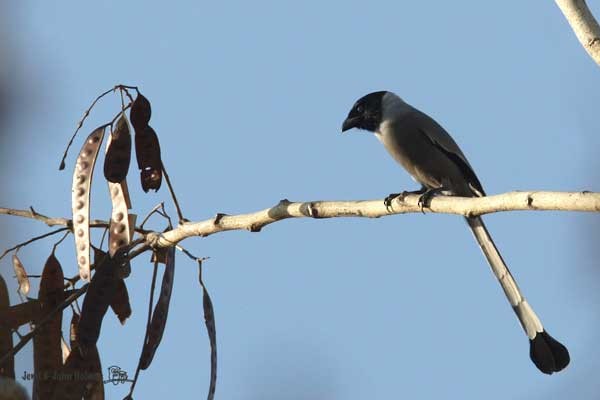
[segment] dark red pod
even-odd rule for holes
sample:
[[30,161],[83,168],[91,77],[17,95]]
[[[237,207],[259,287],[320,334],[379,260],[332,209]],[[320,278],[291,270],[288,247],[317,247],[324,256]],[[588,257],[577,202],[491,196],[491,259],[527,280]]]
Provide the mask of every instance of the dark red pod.
[[120,183],[126,178],[130,163],[131,155],[131,136],[128,121],[123,113],[117,123],[116,129],[112,132],[105,159],[104,166],[104,176],[109,182]]
[[151,189],[156,191],[160,188],[162,180],[162,166],[160,144],[157,136],[152,127],[147,126],[142,129],[136,129],[135,141],[136,155],[138,166],[141,171],[141,182],[143,190],[147,192]]
[[143,129],[147,126],[151,117],[151,106],[149,100],[140,93],[139,92],[136,98],[131,107],[130,116],[131,122],[133,126],[136,131]]

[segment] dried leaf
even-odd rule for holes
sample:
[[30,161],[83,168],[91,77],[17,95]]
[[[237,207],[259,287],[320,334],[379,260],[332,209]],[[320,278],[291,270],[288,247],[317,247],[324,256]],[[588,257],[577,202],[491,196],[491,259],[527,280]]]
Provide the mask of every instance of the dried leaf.
[[216,333],[216,329],[213,306],[208,292],[202,278],[202,265],[200,260],[199,263],[199,281],[203,291],[203,306],[204,316],[210,343],[211,353],[211,370],[208,400],[214,399],[215,389],[216,391],[217,367],[217,354]]
[[71,351],[71,350],[65,340],[64,337],[61,336],[61,340],[62,358],[63,364],[65,363]]
[[[62,312],[58,312],[52,319],[38,327],[39,331],[33,338],[34,366],[35,375],[34,380],[37,396],[41,399],[50,398],[56,383],[54,376],[62,366],[61,332]],[[41,278],[38,298],[41,304],[41,317],[45,316],[61,304],[64,299],[63,284],[64,275],[59,262],[53,252],[47,259]]]
[[138,167],[141,171],[141,182],[143,190],[147,192],[151,189],[156,191],[160,188],[162,180],[162,166],[160,144],[157,136],[152,127],[148,126],[136,130],[135,142]]
[[122,182],[126,178],[129,168],[131,153],[131,138],[129,126],[124,112],[119,119],[116,128],[112,133],[104,163],[104,176],[109,182],[118,183]]
[[167,251],[166,263],[159,297],[153,312],[151,321],[147,335],[147,339],[143,347],[142,354],[140,358],[140,367],[143,371],[149,367],[153,359],[155,353],[161,341],[163,335],[167,320],[171,295],[172,291],[175,267],[175,247],[170,247]]
[[113,259],[109,256],[104,256],[100,262],[96,262],[96,270],[89,286],[82,306],[82,310],[79,323],[78,336],[78,342],[81,351],[85,353],[89,349],[94,347],[100,334],[102,321],[115,292],[117,279],[117,267]]
[[16,277],[19,284],[19,290],[25,297],[29,293],[30,287],[30,283],[25,269],[22,263],[15,253],[12,257],[13,266]]
[[121,324],[125,324],[126,320],[131,316],[132,312],[127,289],[124,279],[117,279],[116,288],[114,296],[110,304],[110,306],[113,311],[117,316]]
[[140,93],[139,92],[136,98],[131,107],[130,116],[131,122],[135,130],[141,129],[145,128],[148,124],[151,117],[151,107],[150,103],[147,98]]
[[18,304],[14,305],[8,308],[0,309],[0,325],[14,330],[23,325],[39,319],[41,316],[41,305],[40,301],[36,299],[34,299]]
[[[11,329],[3,324],[0,324],[0,357],[1,357],[13,348],[12,334]],[[14,356],[9,356],[0,366],[0,377],[5,377],[15,379],[14,360]],[[8,291],[6,283],[0,274],[0,311],[4,311],[8,309],[10,305]]]
[[93,170],[104,135],[104,127],[99,127],[89,135],[79,155],[73,177],[72,194],[73,228],[75,239],[78,265],[81,279],[85,281],[90,281],[90,240],[89,225],[90,203],[90,192],[93,175]]

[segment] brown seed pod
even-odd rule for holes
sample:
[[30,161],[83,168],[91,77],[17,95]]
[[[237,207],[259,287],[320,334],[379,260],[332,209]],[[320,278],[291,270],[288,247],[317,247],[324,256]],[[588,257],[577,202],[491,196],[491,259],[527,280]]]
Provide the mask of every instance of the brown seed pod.
[[162,166],[160,144],[157,136],[152,127],[148,126],[140,129],[136,128],[135,142],[138,167],[141,171],[141,182],[143,190],[147,192],[151,189],[156,191],[160,188],[162,180]]
[[217,355],[216,330],[214,312],[213,304],[202,278],[202,262],[199,260],[199,282],[203,291],[203,306],[204,316],[210,343],[211,353],[211,371],[209,389],[208,400],[214,399],[215,389],[216,391],[217,367]]
[[34,299],[18,304],[14,305],[8,308],[0,309],[0,323],[4,326],[14,330],[23,325],[39,319],[41,316],[41,304],[39,300]]
[[104,256],[101,261],[95,263],[95,272],[83,302],[78,331],[78,341],[80,349],[85,355],[89,349],[94,347],[100,334],[102,321],[115,292],[117,279],[116,270],[116,265],[110,256]]
[[[0,323],[0,357],[2,356],[13,348],[12,332],[10,328],[3,323]],[[0,377],[5,377],[15,379],[14,360],[14,356],[9,356],[0,366]],[[6,311],[10,305],[7,285],[0,274],[0,312]],[[0,321],[5,322],[1,318]]]
[[111,134],[107,152],[105,157],[104,166],[104,175],[108,182],[119,183],[125,179],[128,173],[131,155],[131,138],[129,125],[123,112],[118,121],[115,129]]
[[[71,351],[65,363],[58,372],[58,376],[62,378],[58,380],[51,397],[48,399],[59,400],[72,400],[89,399],[93,399],[97,400],[104,399],[104,391],[102,381],[102,375],[100,359],[96,346],[92,346],[84,358],[78,351]],[[102,386],[100,389],[98,385]]]
[[172,291],[175,266],[175,248],[171,247],[166,250],[167,253],[165,269],[163,276],[159,298],[153,312],[151,321],[147,335],[147,340],[144,344],[140,361],[140,369],[144,370],[149,367],[153,359],[155,353],[161,341],[163,335],[167,320],[171,295]]
[[16,278],[19,284],[19,292],[25,296],[27,295],[30,289],[30,283],[25,269],[22,263],[15,253],[12,257],[13,266]]
[[135,130],[142,129],[147,126],[151,117],[151,106],[149,100],[140,93],[139,92],[136,98],[131,107],[130,116],[131,122]]
[[117,279],[115,294],[110,304],[110,306],[113,311],[117,316],[121,324],[124,325],[127,319],[131,316],[132,312],[127,288],[124,279]]
[[75,240],[78,266],[81,279],[85,281],[90,281],[90,240],[89,225],[90,203],[90,192],[93,175],[93,170],[104,135],[104,127],[99,127],[89,135],[79,154],[73,177],[72,194],[73,229]]
[[[39,326],[39,330],[33,339],[34,367],[35,374],[34,383],[37,394],[41,399],[50,398],[56,381],[52,377],[62,366],[61,332],[62,312],[58,312],[51,320]],[[45,316],[61,304],[64,299],[63,285],[64,275],[59,262],[53,252],[48,258],[42,273],[38,298],[41,304],[41,316]]]

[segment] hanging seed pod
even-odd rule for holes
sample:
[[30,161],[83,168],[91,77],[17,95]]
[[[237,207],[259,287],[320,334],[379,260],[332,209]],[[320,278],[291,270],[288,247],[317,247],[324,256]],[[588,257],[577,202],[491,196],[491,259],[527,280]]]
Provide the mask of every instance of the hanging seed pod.
[[143,190],[147,192],[151,189],[156,191],[160,188],[162,180],[162,166],[160,144],[157,136],[152,127],[148,126],[136,130],[135,140],[136,150],[136,155],[138,166],[141,171],[141,182]]
[[124,279],[117,279],[115,294],[110,304],[111,308],[118,318],[121,324],[124,325],[127,319],[131,316],[132,312],[127,288]]
[[140,359],[140,367],[143,371],[149,367],[153,359],[155,353],[161,341],[163,335],[167,320],[171,295],[172,291],[175,266],[175,248],[171,247],[166,250],[167,254],[166,263],[162,281],[160,295],[153,312],[151,321],[147,335],[147,340],[144,345]]
[[126,180],[121,181],[123,182],[117,183],[108,182],[112,205],[112,212],[109,230],[109,253],[112,258],[120,247],[129,244],[132,234],[130,227],[130,220],[128,211],[131,207],[131,205]]
[[14,330],[25,324],[30,323],[35,320],[38,320],[41,316],[41,305],[40,301],[36,299],[34,299],[18,304],[14,305],[8,308],[0,309],[0,324]]
[[203,307],[205,323],[208,333],[211,351],[211,369],[209,391],[207,399],[210,400],[214,399],[215,389],[216,391],[217,367],[217,355],[216,330],[214,312],[213,304],[202,278],[202,261],[199,260],[199,282],[202,288],[203,294]]
[[[0,358],[2,356],[13,348],[12,332],[10,328],[3,323],[0,323]],[[0,366],[0,377],[5,377],[15,379],[14,360],[14,356],[9,356]],[[10,305],[7,285],[0,274],[0,312],[4,312],[8,309]],[[0,321],[5,322],[1,318]]]
[[85,357],[88,350],[94,347],[100,334],[102,321],[115,292],[117,279],[115,262],[108,256],[104,256],[101,261],[95,263],[96,271],[88,288],[87,293],[84,299],[79,323],[78,336],[79,347]]
[[119,119],[116,128],[112,131],[104,163],[104,177],[110,182],[119,183],[125,179],[128,173],[131,155],[131,138],[129,126],[124,112]]
[[90,281],[90,252],[89,247],[90,241],[89,224],[90,202],[90,192],[93,175],[93,171],[101,143],[104,136],[104,127],[99,127],[89,135],[79,155],[73,177],[72,194],[73,228],[76,246],[77,258],[79,268],[80,278],[85,281]]
[[[62,310],[44,324],[39,326],[38,332],[33,339],[34,367],[35,372],[34,383],[38,397],[42,399],[50,398],[56,382],[52,377],[63,366],[61,343]],[[63,285],[64,275],[59,262],[53,252],[47,259],[41,278],[38,298],[41,304],[41,313],[42,317],[48,314],[64,301]]]
[[96,346],[92,346],[88,351],[84,358],[78,351],[71,351],[65,363],[59,371],[59,377],[64,378],[57,381],[52,396],[47,398],[57,400],[72,400],[89,399],[93,399],[97,400],[104,399],[104,391],[103,387],[101,365],[99,355]]
[[151,107],[150,103],[147,98],[140,93],[139,92],[136,98],[131,107],[130,114],[131,123],[136,131],[145,128],[148,124],[151,117]]
[[30,289],[30,283],[25,269],[22,263],[15,253],[12,257],[13,266],[16,278],[18,282],[19,286],[19,292],[25,296],[27,295]]

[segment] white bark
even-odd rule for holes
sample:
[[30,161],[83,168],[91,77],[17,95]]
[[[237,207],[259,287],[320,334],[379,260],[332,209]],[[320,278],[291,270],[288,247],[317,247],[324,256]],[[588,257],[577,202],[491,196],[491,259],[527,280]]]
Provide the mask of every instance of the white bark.
[[555,0],[580,42],[584,48],[595,62],[600,66],[600,27],[598,23],[587,6],[585,0]]
[[[376,218],[388,215],[421,212],[421,208],[418,204],[419,195],[408,195],[404,201],[395,200],[389,210],[385,207],[383,200],[290,202],[284,199],[273,207],[252,213],[230,216],[221,214],[208,220],[183,224],[168,232],[147,235],[146,242],[152,246],[167,247],[187,238],[197,236],[203,237],[219,232],[231,230],[247,230],[253,232],[260,231],[264,226],[283,219],[308,217],[313,218],[356,217]],[[600,193],[584,192],[556,192],[528,191],[526,192],[512,192],[479,198],[468,198],[444,196],[433,197],[430,206],[422,211],[426,212],[456,214],[466,216],[475,216],[502,211],[535,210],[600,212]]]

